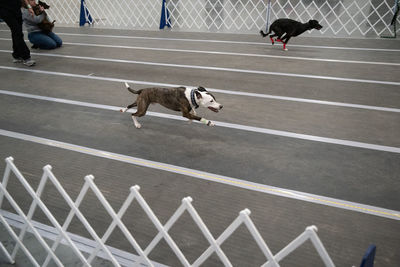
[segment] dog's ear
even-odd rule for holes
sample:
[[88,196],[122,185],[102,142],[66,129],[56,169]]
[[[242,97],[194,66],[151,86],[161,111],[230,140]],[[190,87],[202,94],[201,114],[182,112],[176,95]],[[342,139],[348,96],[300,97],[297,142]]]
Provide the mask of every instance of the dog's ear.
[[204,87],[200,86],[198,87],[198,91],[202,92],[206,92],[207,91]]
[[195,90],[196,97],[199,99],[203,98],[202,97],[201,93],[199,91]]
[[47,3],[40,1],[38,1],[38,5],[42,6],[44,9],[49,9],[50,7]]

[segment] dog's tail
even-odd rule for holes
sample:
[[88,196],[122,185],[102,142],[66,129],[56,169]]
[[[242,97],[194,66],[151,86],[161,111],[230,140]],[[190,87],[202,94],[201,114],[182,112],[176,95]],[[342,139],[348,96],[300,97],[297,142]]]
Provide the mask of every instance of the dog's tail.
[[125,84],[126,87],[131,93],[136,94],[140,94],[142,90],[135,90],[131,88],[130,87],[128,83],[126,81]]
[[264,33],[263,30],[259,30],[261,31],[258,33],[260,33],[262,37],[264,37],[268,36],[271,32],[271,30],[268,31],[270,32]]
[[262,37],[266,37],[268,35],[264,33],[263,30],[259,30],[261,31],[258,33],[260,33]]

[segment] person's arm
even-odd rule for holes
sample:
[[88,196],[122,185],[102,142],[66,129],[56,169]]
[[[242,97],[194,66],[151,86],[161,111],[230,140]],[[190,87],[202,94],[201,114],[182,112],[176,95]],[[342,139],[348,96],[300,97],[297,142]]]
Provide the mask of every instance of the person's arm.
[[45,17],[45,13],[44,15],[43,13],[37,16],[35,15],[32,16],[28,10],[26,9],[22,9],[22,17],[24,21],[28,23],[28,25],[35,25],[41,22],[42,22]]
[[24,0],[25,3],[28,9],[29,12],[33,17],[35,14],[33,10],[28,1],[29,0]]

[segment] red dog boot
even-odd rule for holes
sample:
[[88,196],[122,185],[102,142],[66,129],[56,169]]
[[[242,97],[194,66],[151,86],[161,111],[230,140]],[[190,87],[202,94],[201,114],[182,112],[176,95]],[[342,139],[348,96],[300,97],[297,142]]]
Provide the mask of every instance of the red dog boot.
[[273,38],[271,36],[270,39],[273,46],[274,44],[275,43]]

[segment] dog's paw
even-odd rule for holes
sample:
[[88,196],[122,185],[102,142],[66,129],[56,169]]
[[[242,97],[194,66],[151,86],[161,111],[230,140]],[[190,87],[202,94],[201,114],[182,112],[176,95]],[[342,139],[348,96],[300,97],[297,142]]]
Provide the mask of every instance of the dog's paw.
[[207,125],[208,126],[214,126],[215,124],[211,121],[204,118],[201,118],[200,122],[201,122]]
[[132,115],[132,119],[134,124],[137,129],[140,129],[141,128],[141,124],[137,121],[136,117]]

